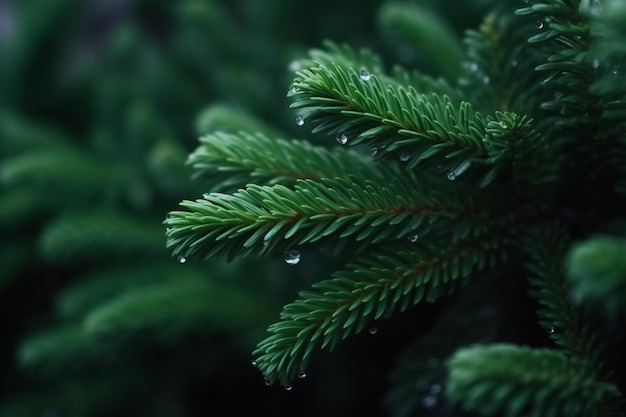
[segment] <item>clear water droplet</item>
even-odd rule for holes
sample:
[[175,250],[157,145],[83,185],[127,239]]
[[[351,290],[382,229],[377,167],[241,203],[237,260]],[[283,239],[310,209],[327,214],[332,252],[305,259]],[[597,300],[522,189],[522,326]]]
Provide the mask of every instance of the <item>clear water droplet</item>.
[[251,363],[252,366],[256,368],[257,366],[257,362],[254,360],[252,360]]
[[407,162],[410,158],[410,154],[405,152],[400,155],[399,160],[402,162]]
[[505,121],[500,121],[499,123],[500,127],[502,127],[504,129],[508,128],[508,126]]
[[475,62],[471,62],[473,63],[470,63],[469,67],[472,72],[477,72],[479,67],[477,66],[479,65]]
[[617,70],[613,70],[612,73],[613,76],[618,75],[619,71]]
[[346,145],[348,142],[348,137],[343,133],[339,133],[338,135],[337,133],[336,140],[337,142],[342,145]]
[[302,379],[306,378],[307,374],[305,370],[304,369],[300,369],[297,376],[298,376],[298,378]]
[[369,329],[369,334],[374,335],[378,333],[378,330],[376,326],[371,326]]
[[535,24],[535,27],[540,30],[544,28],[545,25],[543,21],[541,20],[537,20]]
[[360,73],[360,76],[361,80],[365,81],[369,81],[371,77],[371,75],[366,69],[362,69]]
[[484,77],[483,75],[482,82],[485,84],[489,84],[490,82],[490,77],[486,75]]
[[204,199],[210,199],[211,195],[211,193],[203,193],[203,195],[202,195]]
[[429,389],[429,393],[435,395],[439,394],[441,392],[442,388],[440,384],[433,384]]
[[553,326],[549,326],[546,330],[548,334],[554,334],[556,331],[555,327]]
[[291,87],[289,91],[289,94],[296,94],[299,90],[298,88],[294,86],[295,87]]
[[284,389],[287,391],[291,391],[293,389],[293,385],[292,384],[288,384],[284,386]]
[[269,379],[265,378],[264,379],[264,383],[266,386],[270,386],[270,382]]
[[275,231],[271,230],[264,236],[263,240],[263,244],[264,246],[268,246],[275,233]]
[[377,154],[379,150],[379,148],[378,147],[374,145],[370,145],[369,149],[372,156],[378,155]]
[[286,263],[290,265],[295,265],[299,263],[301,259],[301,255],[299,251],[295,250],[290,250],[286,252],[285,253],[284,258]]
[[304,125],[305,121],[303,116],[298,116],[296,119],[296,123],[299,127],[300,126]]
[[468,161],[464,161],[452,170],[447,173],[447,178],[452,181],[456,180],[456,179],[468,169],[472,162]]
[[179,256],[178,259],[178,261],[182,264],[186,262],[188,260],[183,256]]
[[436,358],[429,358],[426,364],[428,368],[433,369],[438,367],[439,365],[439,360]]
[[592,62],[592,68],[596,69],[599,68],[600,64],[600,63],[598,59],[594,59]]
[[413,243],[417,242],[419,238],[419,234],[418,233],[414,233],[407,236],[407,240],[411,243]]
[[437,397],[436,397],[432,395],[427,395],[429,396],[424,397],[422,401],[422,405],[427,408],[432,408],[436,406],[437,404]]

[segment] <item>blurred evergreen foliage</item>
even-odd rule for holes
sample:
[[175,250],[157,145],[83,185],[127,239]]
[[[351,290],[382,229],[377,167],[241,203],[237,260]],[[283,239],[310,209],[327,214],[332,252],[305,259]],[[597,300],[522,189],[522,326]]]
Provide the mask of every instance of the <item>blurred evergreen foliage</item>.
[[[330,39],[375,48],[389,58],[436,73],[459,61],[459,38],[465,28],[476,25],[490,1],[477,1],[451,10],[434,1],[412,2],[361,0],[308,2],[239,0],[231,2],[212,0],[151,1],[145,0],[0,0],[0,324],[3,334],[0,350],[0,416],[196,416],[212,414],[340,415],[360,409],[363,415],[379,413],[377,402],[384,384],[383,371],[369,365],[395,341],[363,340],[357,354],[348,349],[319,366],[337,371],[293,393],[267,388],[250,363],[250,352],[281,307],[300,287],[335,268],[341,260],[305,261],[307,272],[296,274],[280,261],[222,263],[178,262],[165,250],[163,215],[185,196],[206,193],[202,177],[190,183],[191,171],[184,163],[198,136],[216,130],[258,132],[287,138],[296,133],[285,92],[307,49]],[[420,32],[411,20],[451,22],[432,26],[454,53],[438,48],[427,28]]]

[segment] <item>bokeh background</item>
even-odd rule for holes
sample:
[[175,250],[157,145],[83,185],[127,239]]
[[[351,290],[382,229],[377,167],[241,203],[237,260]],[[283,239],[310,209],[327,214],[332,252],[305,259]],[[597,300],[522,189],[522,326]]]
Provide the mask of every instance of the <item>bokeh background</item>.
[[262,131],[272,136],[326,142],[297,127],[286,97],[294,72],[304,64],[308,49],[321,47],[325,39],[371,49],[387,62],[455,79],[462,58],[460,39],[467,28],[476,27],[494,1],[478,0],[461,2],[349,0],[294,1],[290,0],[0,0],[0,416],[17,417],[132,416],[190,417],[216,415],[329,416],[389,414],[385,392],[398,348],[428,328],[428,317],[439,313],[439,305],[422,307],[377,328],[377,334],[353,337],[334,352],[319,354],[305,381],[297,381],[293,390],[265,386],[262,376],[251,364],[251,352],[281,308],[310,283],[325,277],[344,260],[307,252],[295,268],[278,259],[252,259],[232,263],[173,260],[165,246],[163,219],[181,200],[212,191],[201,181],[194,181],[185,161],[201,134],[218,129]]

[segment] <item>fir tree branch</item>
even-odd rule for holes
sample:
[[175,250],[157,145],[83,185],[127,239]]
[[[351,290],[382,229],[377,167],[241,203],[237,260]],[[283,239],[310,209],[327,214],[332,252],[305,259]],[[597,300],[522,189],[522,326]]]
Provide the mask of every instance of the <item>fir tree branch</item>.
[[253,181],[256,185],[269,185],[281,183],[292,184],[297,178],[307,178],[317,180],[324,178],[345,177],[367,172],[377,172],[377,166],[359,154],[341,149],[329,150],[325,148],[311,145],[304,141],[288,141],[281,139],[271,139],[264,135],[241,132],[234,134],[218,132],[200,137],[200,145],[190,156],[188,162],[194,169],[194,178],[200,178],[209,184],[210,190],[215,192],[240,188]]
[[350,335],[361,331],[375,320],[388,317],[395,312],[402,311],[422,301],[432,301],[454,290],[458,284],[472,273],[492,265],[503,256],[503,246],[506,241],[500,235],[471,238],[453,244],[449,241],[426,243],[416,242],[414,249],[406,245],[392,245],[359,259],[344,270],[334,273],[331,279],[313,284],[312,290],[299,293],[301,298],[285,306],[280,316],[281,320],[267,328],[272,335],[259,343],[255,352],[257,366],[270,383],[290,384],[300,370],[308,364],[311,354],[317,349],[333,349],[336,344]]
[[611,407],[622,396],[616,386],[598,379],[589,363],[584,358],[568,356],[559,351],[544,349],[533,349],[511,345],[502,344],[489,346],[475,346],[460,350],[449,360],[449,378],[445,393],[452,401],[460,402],[465,410],[482,415],[502,415],[508,417],[527,415],[534,417],[545,417],[570,415],[587,416],[617,416],[622,414]]
[[[591,29],[593,20],[600,10],[594,11],[589,1],[572,1],[548,0],[541,2],[536,2],[527,7],[517,10],[517,14],[536,17],[537,34],[529,38],[529,43],[542,43],[544,57],[535,70],[548,74],[542,83],[553,95],[552,99],[544,101],[541,107],[553,115],[551,125],[547,125],[557,149],[570,152],[569,165],[563,168],[569,173],[575,171],[584,172],[579,181],[588,183],[592,181],[610,183],[615,181],[614,171],[621,165],[612,158],[613,147],[618,146],[623,149],[623,143],[616,141],[615,127],[623,122],[626,111],[623,95],[619,90],[598,88],[598,80],[606,85],[606,80],[615,69],[606,69],[601,61],[602,47],[595,49],[597,39]],[[606,146],[606,141],[611,141],[613,146]]]
[[82,201],[89,201],[104,194],[118,191],[125,192],[134,181],[124,172],[114,165],[102,161],[76,149],[62,149],[45,150],[26,153],[3,163],[0,173],[1,180],[5,184],[13,186],[29,187],[42,193],[50,193],[50,197],[58,199],[63,195],[77,204]]
[[145,219],[113,212],[95,212],[77,212],[67,213],[49,224],[42,234],[40,244],[43,255],[48,259],[58,262],[83,262],[87,261],[96,262],[106,259],[136,258],[138,256],[159,255],[164,253],[163,248],[162,230],[151,221]]
[[420,234],[440,226],[453,241],[479,233],[505,219],[512,211],[509,205],[488,196],[463,197],[453,188],[438,189],[435,184],[409,176],[402,178],[392,175],[381,177],[324,179],[320,181],[298,180],[293,189],[281,185],[269,186],[252,185],[232,195],[214,193],[206,195],[204,200],[184,201],[180,205],[190,211],[171,211],[165,222],[167,226],[167,244],[176,256],[190,257],[201,255],[207,258],[225,254],[228,258],[253,252],[262,254],[275,253],[297,245],[309,244],[333,237],[352,242],[360,248],[372,243],[404,238],[418,230]]
[[536,298],[540,306],[537,312],[540,319],[539,323],[545,328],[553,341],[568,352],[589,362],[599,374],[602,374],[603,365],[600,361],[598,348],[590,330],[588,322],[580,310],[573,305],[569,298],[568,290],[565,285],[564,266],[565,253],[569,242],[564,230],[558,227],[547,227],[546,229],[531,235],[528,241],[532,240],[533,244],[525,245],[532,258],[528,268],[533,274],[529,281],[533,287],[530,291],[531,295]]
[[410,152],[411,166],[440,152],[449,158],[454,158],[455,166],[473,157],[480,158],[487,154],[482,142],[485,126],[484,117],[473,110],[470,104],[465,101],[456,107],[447,96],[420,94],[414,87],[391,84],[385,76],[366,72],[357,73],[354,68],[341,66],[334,62],[321,64],[299,72],[290,95],[294,100],[292,107],[300,109],[304,122],[315,126],[314,130],[345,136],[346,145],[369,143],[373,152],[381,156],[392,150],[385,149],[399,138],[407,138],[401,145],[397,143],[393,149],[396,159],[404,152]]
[[480,111],[492,112],[496,111],[535,115],[540,98],[539,93],[539,78],[535,72],[527,70],[539,64],[538,54],[523,45],[534,27],[534,22],[511,15],[510,5],[504,4],[499,7],[497,11],[487,15],[477,30],[468,30],[464,39],[467,57],[464,66],[467,72],[460,78],[459,83],[466,95],[472,97],[472,104]]
[[18,360],[21,366],[31,371],[47,375],[54,375],[72,373],[88,370],[94,372],[94,365],[108,366],[113,358],[110,352],[88,335],[80,325],[70,325],[53,329],[32,336],[20,345],[18,352]]
[[85,317],[83,323],[84,331],[92,337],[104,340],[112,340],[143,339],[147,336],[162,343],[177,343],[182,336],[199,332],[206,333],[208,328],[229,331],[236,329],[245,336],[242,330],[251,325],[258,326],[269,321],[271,309],[255,296],[237,289],[225,288],[205,280],[188,280],[181,282],[173,281],[149,286],[132,291],[127,291],[90,311]]
[[[498,154],[498,148],[489,146],[495,142],[493,136],[494,126],[488,126],[489,120],[497,119],[505,131],[508,127],[502,119],[502,113],[486,118],[473,110],[469,103],[463,102],[457,105],[444,94],[419,94],[415,87],[402,84],[380,73],[372,74],[366,71],[358,74],[354,68],[326,57],[317,59],[314,67],[299,72],[289,96],[294,99],[292,106],[301,110],[301,124],[311,123],[316,127],[312,130],[336,134],[342,143],[349,145],[368,143],[374,156],[390,156],[403,162],[411,169],[421,164],[429,164],[447,173],[453,180],[474,163],[492,165],[483,182],[483,186],[490,184],[495,174],[511,168]],[[538,134],[528,127],[515,132],[517,143],[531,144],[515,159],[524,160],[547,153],[545,143],[537,144]],[[530,119],[510,113],[506,118],[530,125]],[[398,77],[407,80],[408,76],[399,73]],[[539,173],[536,179],[545,177]]]

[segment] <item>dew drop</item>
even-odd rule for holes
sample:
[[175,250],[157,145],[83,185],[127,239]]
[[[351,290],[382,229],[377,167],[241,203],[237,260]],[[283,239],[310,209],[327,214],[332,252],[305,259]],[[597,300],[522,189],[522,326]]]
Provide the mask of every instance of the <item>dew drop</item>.
[[433,369],[438,367],[439,365],[439,360],[436,358],[429,358],[426,364],[428,368]]
[[414,233],[407,236],[407,240],[411,243],[413,243],[417,242],[419,238],[419,234],[418,233]]
[[181,256],[179,256],[178,259],[178,261],[182,264],[186,262],[188,260],[185,257]]
[[544,26],[545,26],[543,21],[539,20],[537,20],[535,24],[535,27],[540,30],[544,28]]
[[599,68],[600,63],[598,59],[594,59],[592,62],[592,68],[596,69]]
[[290,265],[295,265],[299,263],[301,259],[301,255],[299,251],[295,250],[290,250],[286,252],[285,253],[284,258],[286,263]]
[[490,82],[490,77],[486,75],[484,77],[483,75],[482,82],[485,84],[489,84]]
[[433,384],[429,389],[429,393],[435,395],[439,394],[441,392],[442,388],[440,384]]
[[267,232],[263,238],[263,242],[262,240],[263,246],[267,246],[270,244],[271,240],[275,234],[276,232],[276,230],[272,229],[271,230]]
[[616,74],[617,76],[619,72],[618,71],[618,70],[613,70],[612,73],[612,75],[616,76]]
[[343,133],[339,133],[338,135],[337,133],[336,140],[337,142],[342,145],[346,145],[348,142],[348,137]]
[[369,329],[369,334],[374,335],[378,333],[378,331],[377,327],[373,326],[372,325]]
[[378,154],[379,148],[376,146],[375,145],[371,145],[369,148],[371,155],[374,156]]
[[209,198],[210,200],[211,194],[212,193],[205,193],[201,196],[203,196],[203,198],[208,200]]
[[506,122],[502,121],[499,122],[500,127],[502,127],[504,129],[508,128],[508,124],[507,126]]
[[284,386],[284,389],[287,391],[291,391],[293,389],[293,385],[292,384],[288,384]]
[[264,379],[264,383],[266,386],[270,386],[270,382],[269,379],[265,378]]
[[546,330],[549,335],[550,333],[550,335],[555,333],[556,331],[555,327],[553,326],[549,326]]
[[467,170],[471,164],[471,162],[466,160],[460,164],[452,170],[447,173],[447,178],[452,181],[456,180],[459,176]]
[[471,62],[473,63],[470,63],[469,67],[472,72],[474,72],[478,71],[478,67],[479,68],[477,63],[475,62]]
[[436,397],[432,395],[427,395],[429,396],[424,397],[422,401],[422,405],[427,408],[432,408],[436,406],[437,404],[437,397]]
[[296,119],[296,123],[299,127],[300,126],[304,125],[305,121],[303,116],[298,116]]
[[304,369],[300,369],[297,376],[298,376],[298,378],[302,379],[306,378],[307,374],[305,370]]
[[362,69],[360,73],[360,76],[361,80],[365,81],[369,81],[371,77],[371,75],[366,69]]
[[291,87],[290,91],[289,89],[289,94],[296,94],[299,90],[298,88],[294,86],[295,87]]
[[253,361],[252,359],[251,364],[255,369],[257,366],[257,362],[254,360]]
[[402,162],[407,162],[410,158],[410,154],[405,152],[400,155],[399,160]]

